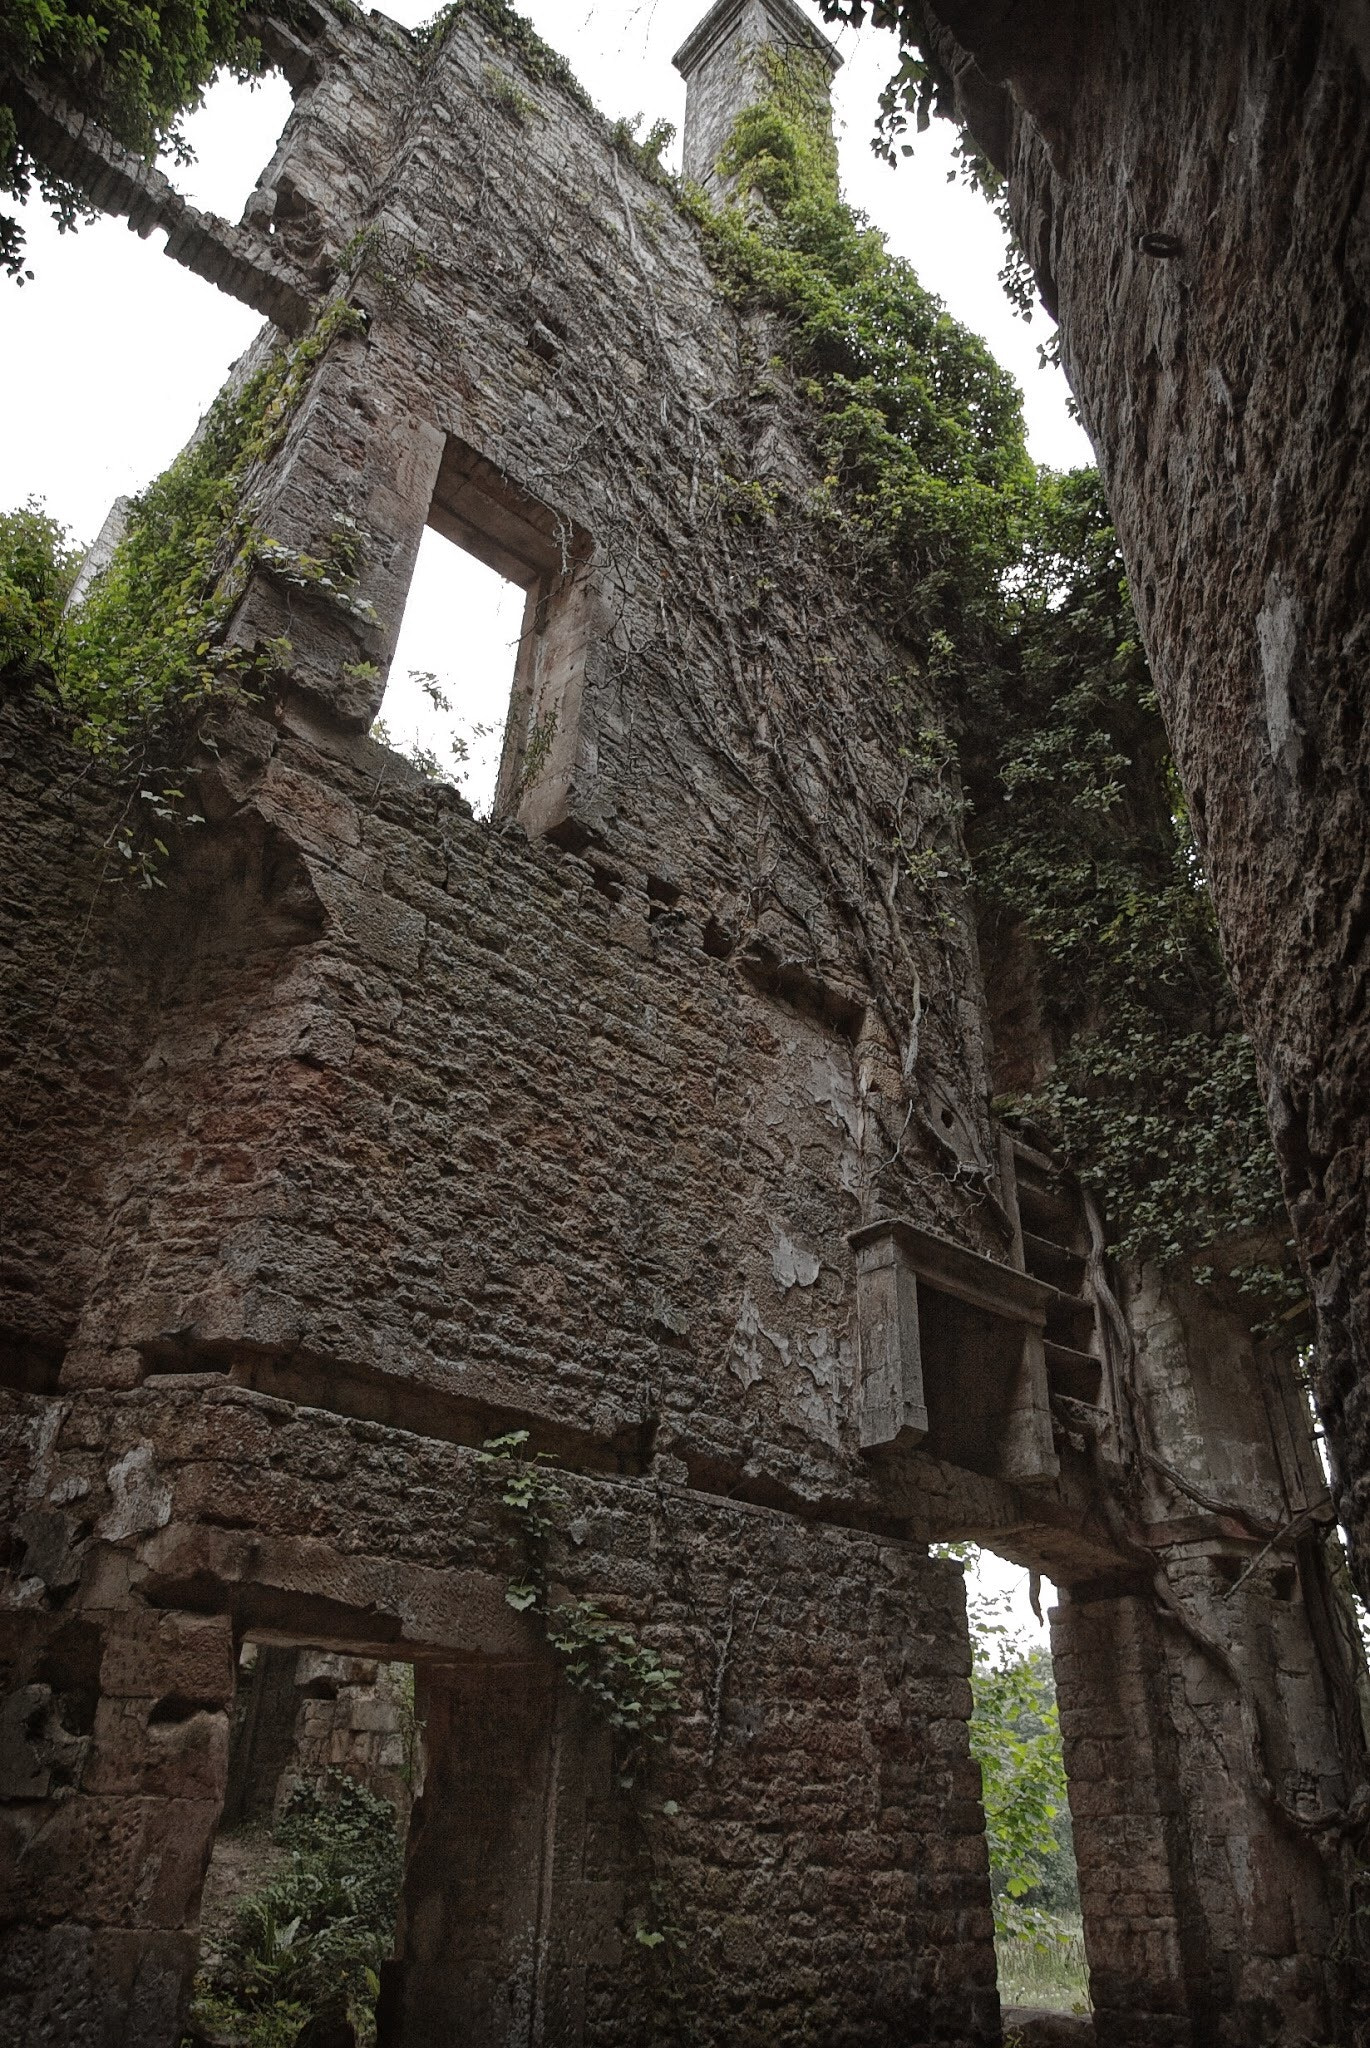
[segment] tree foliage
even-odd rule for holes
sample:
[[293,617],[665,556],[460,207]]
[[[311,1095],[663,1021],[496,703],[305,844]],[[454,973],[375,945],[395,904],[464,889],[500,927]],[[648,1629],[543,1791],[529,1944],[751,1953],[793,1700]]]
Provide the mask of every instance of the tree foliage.
[[1054,1939],[1048,1914],[1078,1904],[1069,1839],[1065,1774],[1050,1656],[1046,1649],[1018,1650],[999,1663],[993,1659],[982,1632],[977,1632],[971,1747],[981,1773],[997,1932],[1031,1938]]
[[1079,1898],[1070,1825],[1063,1753],[1051,1656],[1043,1646],[1026,1646],[1008,1616],[1008,1594],[992,1592],[973,1577],[977,1554],[972,1546],[951,1545],[945,1551],[969,1567],[968,1610],[973,1657],[971,1751],[980,1767],[997,1934],[1050,1943],[1060,1939],[1059,1914],[1078,1910]]
[[63,609],[80,561],[80,551],[74,547],[66,530],[45,513],[39,501],[30,499],[25,506],[0,515],[0,682],[16,685],[56,680],[53,665],[61,629]]

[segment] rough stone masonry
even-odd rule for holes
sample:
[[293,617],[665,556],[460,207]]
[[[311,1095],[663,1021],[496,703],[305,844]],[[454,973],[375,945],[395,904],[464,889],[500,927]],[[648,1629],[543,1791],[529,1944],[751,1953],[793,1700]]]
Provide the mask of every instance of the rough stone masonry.
[[943,0],[917,9],[958,113],[1009,183],[1014,219],[1062,338],[1064,361],[1099,459],[1245,1020],[1257,1049],[1295,1232],[1319,1318],[1319,1402],[1336,1459],[1340,1505],[1362,1591],[1370,1591],[1370,1230],[1366,1201],[1370,1132],[1370,1064],[1367,1060],[1367,765],[1365,724],[1367,309],[1370,304],[1370,11],[1363,0],[1162,0],[1089,7],[1062,0]]
[[[352,305],[251,488],[264,551],[236,605],[235,644],[283,648],[272,689],[222,712],[192,767],[205,819],[155,897],[100,886],[115,794],[81,771],[38,695],[3,708],[5,1210],[0,1295],[6,1458],[0,2033],[36,2048],[176,2048],[193,1972],[201,1885],[226,1796],[234,1675],[242,1645],[414,1664],[428,1760],[378,2024],[394,2044],[993,2044],[1001,2038],[961,1572],[929,1544],[972,1537],[1055,1578],[1054,1648],[1099,2042],[1288,2047],[1355,2036],[1354,1872],[1341,1822],[1364,1773],[1363,1682],[1318,1463],[1287,1359],[1224,1295],[1106,1266],[1070,1168],[994,1122],[989,984],[959,863],[919,894],[889,851],[902,764],[868,707],[907,653],[870,611],[851,560],[801,513],[820,478],[769,323],[720,296],[691,218],[501,9],[468,5],[434,41],[322,4],[271,32],[296,108],[239,227],[178,213],[174,251],[270,315],[255,363],[337,301]],[[426,523],[522,584],[528,599],[494,818],[368,737]],[[556,1597],[594,1599],[680,1672],[681,1703],[653,1769],[622,1785],[610,1734],[506,1591],[521,1562],[482,1444],[511,1431],[560,1460],[550,1564]],[[759,46],[829,54],[792,0],[719,0],[686,46],[690,147],[708,152],[754,80]],[[31,133],[96,199],[145,224],[176,210],[146,170],[36,93]],[[321,558],[344,522],[360,553],[349,599],[290,567]]]

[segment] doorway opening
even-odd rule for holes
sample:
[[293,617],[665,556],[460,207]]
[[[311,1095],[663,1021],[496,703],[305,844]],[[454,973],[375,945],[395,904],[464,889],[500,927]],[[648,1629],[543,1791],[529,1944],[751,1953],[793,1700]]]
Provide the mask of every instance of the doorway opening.
[[990,1862],[999,1992],[1005,2012],[1028,2010],[1085,2015],[1091,2010],[1083,1937],[1082,1908],[1059,1719],[1051,1640],[1045,1621],[1056,1589],[1020,1566],[974,1544],[956,1544],[945,1550],[964,1562],[973,1661],[971,1745],[980,1768]]
[[225,1803],[201,1898],[199,1962],[185,2042],[194,2048],[232,2041],[246,2048],[278,2048],[311,2026],[358,2048],[374,2048],[383,1974],[394,1952],[410,1818],[423,1787],[424,1751],[414,1665],[250,1639],[241,1648],[236,1676]]
[[440,2048],[456,2040],[497,2043],[549,2037],[586,1999],[587,1973],[613,1967],[618,1951],[627,1852],[614,1782],[612,1732],[562,1682],[556,1661],[543,1644],[515,1654],[418,1650],[391,1662],[392,1643],[328,1634],[310,1640],[268,1628],[248,1631],[236,1668],[223,1810],[200,1902],[200,1951],[183,2048]]

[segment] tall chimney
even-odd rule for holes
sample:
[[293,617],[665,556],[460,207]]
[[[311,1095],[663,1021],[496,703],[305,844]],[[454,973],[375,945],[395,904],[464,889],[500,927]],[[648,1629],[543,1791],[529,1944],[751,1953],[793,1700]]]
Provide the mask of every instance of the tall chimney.
[[726,197],[726,185],[716,167],[740,114],[766,97],[770,84],[762,59],[763,50],[801,51],[820,60],[825,89],[843,61],[831,43],[810,22],[793,0],[717,0],[676,54],[673,62],[686,80],[687,94],[683,144],[684,177],[700,185],[715,202]]

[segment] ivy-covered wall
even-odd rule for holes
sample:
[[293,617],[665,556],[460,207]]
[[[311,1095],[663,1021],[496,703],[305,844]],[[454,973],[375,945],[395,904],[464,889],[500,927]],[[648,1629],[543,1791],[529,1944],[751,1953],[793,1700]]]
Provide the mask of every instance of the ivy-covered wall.
[[998,1067],[1013,1077],[1000,1106],[1032,1117],[1090,1184],[1121,1255],[1200,1263],[1215,1244],[1230,1252],[1267,1314],[1301,1299],[1256,1069],[1218,951],[1216,924],[1130,602],[1125,571],[1096,475],[1035,472],[1025,455],[1019,394],[976,339],[959,328],[837,196],[823,66],[815,58],[770,51],[767,96],[741,115],[719,168],[731,181],[733,205],[701,211],[706,243],[734,298],[783,315],[786,353],[799,371],[840,513],[861,535],[869,584],[914,642],[943,699],[941,751],[958,754],[973,809],[967,832],[990,981],[1030,982],[1035,1031],[1007,1014],[1022,989],[996,990],[1005,1026]]
[[[1026,461],[1015,392],[989,359],[837,203],[805,68],[778,67],[728,151],[739,204],[721,215],[664,182],[654,150],[603,124],[498,0],[478,0],[423,39],[345,20],[281,142],[273,190],[300,195],[334,276],[303,351],[262,347],[196,447],[144,500],[105,580],[5,699],[15,886],[0,901],[23,973],[8,1089],[17,1131],[0,1301],[13,1401],[10,1699],[23,1767],[7,1809],[28,1911],[6,1979],[57,2040],[172,2039],[190,1969],[200,1868],[222,1797],[223,1660],[233,1632],[420,1659],[455,1727],[414,1854],[395,1996],[423,2027],[452,1982],[442,1847],[468,1803],[508,1790],[495,1925],[548,1932],[542,2009],[574,2039],[828,2040],[994,2039],[990,1911],[953,1582],[927,1541],[970,1534],[1053,1574],[1081,1609],[1165,1600],[1176,1555],[1209,1601],[1229,1559],[1257,1567],[1227,1610],[1282,1653],[1245,1676],[1181,1603],[1161,1662],[1089,1681],[1174,1747],[1170,1785],[1111,1751],[1094,1838],[1107,1878],[1127,1876],[1108,1815],[1139,1815],[1174,1848],[1153,1896],[1289,2035],[1280,1916],[1300,1927],[1299,2010],[1336,2011],[1335,1891],[1311,1843],[1336,1829],[1344,1734],[1303,1591],[1281,1593],[1280,1525],[1310,1512],[1293,1440],[1203,1377],[1210,1354],[1270,1366],[1226,1296],[1193,1356],[1168,1326],[1152,1400],[1076,1183],[994,1117],[986,899],[1023,881],[1039,920],[1019,943],[1041,985],[1037,1095],[1100,1027],[1093,939],[1120,888],[1189,889],[1121,598],[1087,482],[1043,485]],[[430,516],[523,567],[532,588],[501,810],[493,824],[369,736],[420,536]],[[948,1442],[863,1438],[866,1354],[851,1230],[891,1216],[942,1265],[901,1294]],[[1017,790],[1079,752],[1078,807],[1105,890],[1029,880],[1076,826],[1012,842]],[[1191,1985],[1146,1910],[1095,1945],[1115,2005],[1189,2013]],[[114,1987],[107,2022],[41,2006],[69,1940]],[[1204,1841],[1261,1843],[1268,1917],[1197,1856]],[[75,1918],[75,1836],[133,1843]],[[570,1873],[546,1919],[527,1876],[556,1809]],[[1188,1654],[1224,1706],[1205,1720],[1164,1707]],[[1042,1324],[1012,1324],[1034,1400],[1003,1383],[1005,1297]],[[142,788],[189,810],[118,850]],[[166,742],[167,781],[132,776],[142,732]],[[1189,1018],[1183,983],[1155,991],[1159,1032]],[[570,1925],[594,1930],[583,1976],[557,1945]],[[651,1719],[648,1762],[613,1742]],[[134,1896],[127,1871],[154,1862],[166,1881]],[[1055,917],[1072,974],[1044,969]],[[139,861],[163,888],[109,882]],[[1272,1735],[1253,1766],[1247,1708]],[[538,1453],[562,1466],[553,1513]],[[1299,1714],[1279,1689],[1298,1652]],[[1215,1742],[1236,1790],[1216,1800]]]

